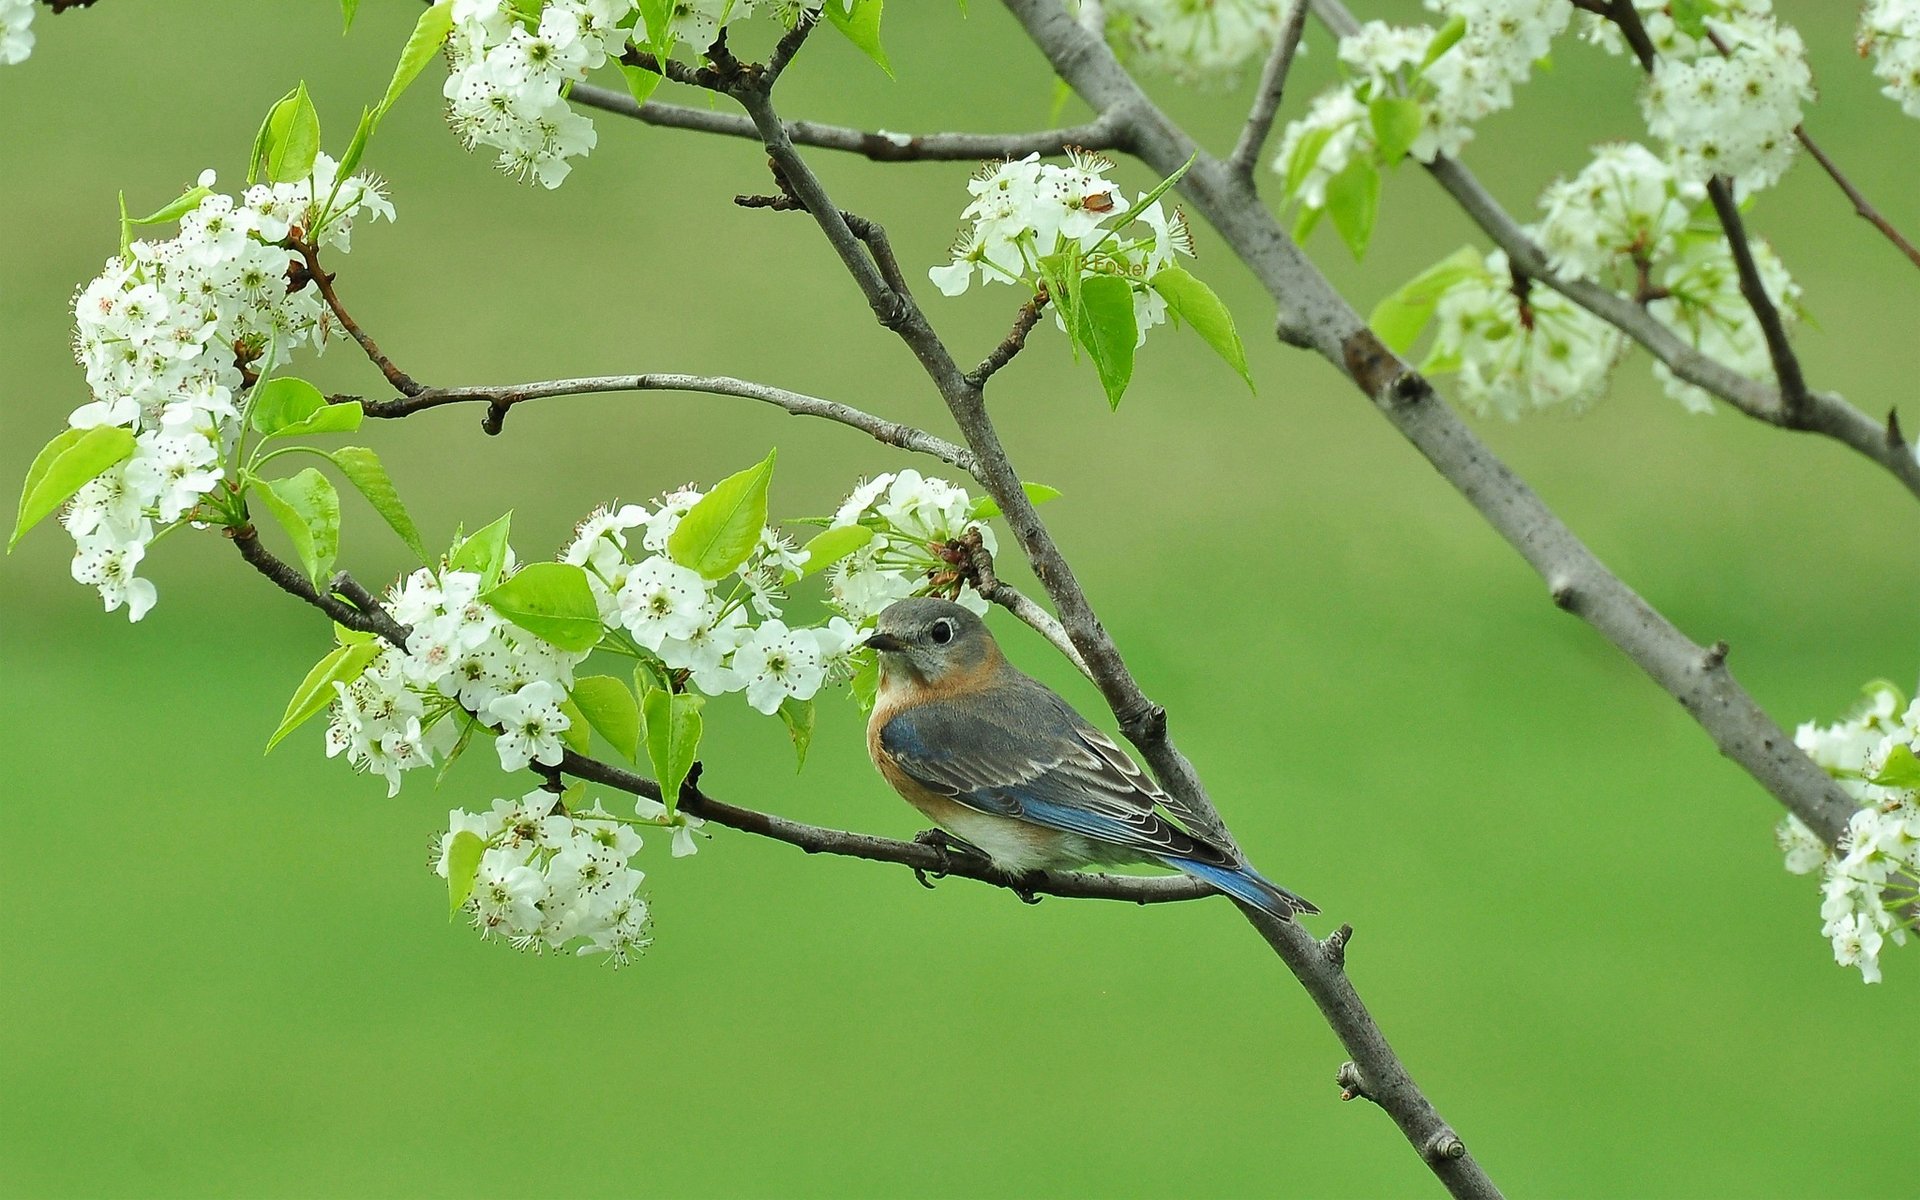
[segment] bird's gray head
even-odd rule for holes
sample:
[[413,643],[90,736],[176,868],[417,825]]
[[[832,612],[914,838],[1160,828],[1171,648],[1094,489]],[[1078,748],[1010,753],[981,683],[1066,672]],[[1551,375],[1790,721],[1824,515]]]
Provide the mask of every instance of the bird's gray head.
[[902,670],[923,683],[936,683],[954,675],[963,675],[997,664],[1002,658],[994,639],[979,616],[952,601],[928,597],[913,597],[894,602],[879,614],[875,633],[863,643],[879,652],[883,672]]

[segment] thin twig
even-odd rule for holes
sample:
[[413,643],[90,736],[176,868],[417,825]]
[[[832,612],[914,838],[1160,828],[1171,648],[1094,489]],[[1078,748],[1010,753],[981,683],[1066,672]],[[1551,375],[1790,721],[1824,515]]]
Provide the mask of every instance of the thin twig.
[[[877,162],[975,161],[1000,158],[1020,158],[1032,153],[1056,157],[1072,146],[1092,150],[1125,150],[1125,122],[1110,115],[1084,124],[1056,129],[1003,133],[969,133],[947,132],[916,134],[873,131],[803,120],[785,122],[789,138],[796,144],[858,154]],[[739,115],[651,100],[639,105],[624,91],[581,83],[569,89],[568,99],[586,106],[637,119],[651,125],[753,140],[760,136],[750,120]]]
[[1025,346],[1028,336],[1036,325],[1049,301],[1048,294],[1043,286],[1036,294],[1020,307],[1009,333],[982,361],[975,369],[967,374],[966,379],[974,388],[982,388],[992,376],[1009,363]]
[[1264,67],[1254,103],[1236,144],[1227,161],[1230,168],[1244,178],[1251,179],[1259,156],[1271,131],[1304,30],[1310,0],[1293,0],[1275,46]]
[[350,334],[393,387],[405,395],[413,395],[423,391],[423,387],[384,355],[372,338],[363,331],[343,307],[332,285],[333,276],[323,270],[318,259],[316,247],[301,237],[291,237],[288,242],[303,260],[306,272],[316,285],[326,303],[343,328]]
[[1779,386],[1782,409],[1789,422],[1796,425],[1804,424],[1808,391],[1803,372],[1784,327],[1778,308],[1767,292],[1752,252],[1730,181],[1721,175],[1708,182],[1708,193],[1730,248],[1739,278],[1741,292],[1763,333]]
[[[632,391],[679,391],[737,397],[771,405],[794,415],[821,418],[858,430],[889,446],[933,457],[973,476],[977,473],[974,453],[916,427],[889,420],[834,401],[736,378],[672,373],[643,374],[559,379],[508,385],[424,389],[414,395],[380,400],[361,400],[349,397],[336,398],[338,402],[358,402],[369,417],[399,419],[430,408],[463,403],[485,403],[491,417],[524,402],[553,397]],[[498,432],[497,420],[489,431]]]
[[405,645],[406,632],[382,614],[376,616],[320,591],[297,569],[273,555],[260,543],[254,526],[250,524],[225,530],[242,557],[275,585],[319,609],[344,627],[384,637],[398,645]]
[[804,43],[815,25],[821,18],[820,10],[803,8],[796,15],[795,24],[779,39],[762,70],[761,79],[764,86],[771,88]]
[[997,577],[991,552],[986,549],[978,529],[969,528],[957,542],[948,544],[951,557],[960,575],[985,599],[1000,606],[1041,635],[1085,676],[1093,680],[1093,673],[1060,622],[1036,602]]
[[1801,143],[1852,203],[1855,213],[1875,226],[1909,261],[1920,267],[1920,250],[1894,227],[1870,202],[1805,130],[1803,125],[1796,127],[1795,134]]

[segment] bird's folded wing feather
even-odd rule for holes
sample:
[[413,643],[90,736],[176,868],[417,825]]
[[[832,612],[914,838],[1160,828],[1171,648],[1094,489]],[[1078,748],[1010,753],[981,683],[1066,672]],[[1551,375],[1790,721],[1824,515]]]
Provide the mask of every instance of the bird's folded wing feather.
[[1145,853],[1231,866],[1232,854],[1178,826],[1157,810],[1167,797],[1114,743],[1085,722],[1065,702],[1037,683],[1022,678],[1019,686],[998,687],[957,700],[934,700],[903,710],[882,728],[879,742],[897,767],[925,787],[976,810],[1078,834]]

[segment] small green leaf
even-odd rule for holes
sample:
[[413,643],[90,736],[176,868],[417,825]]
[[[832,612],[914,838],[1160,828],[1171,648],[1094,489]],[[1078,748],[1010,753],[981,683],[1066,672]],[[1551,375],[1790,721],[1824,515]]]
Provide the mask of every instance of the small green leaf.
[[629,761],[637,761],[641,734],[640,711],[633,692],[622,680],[608,676],[589,676],[575,680],[570,696],[590,726]]
[[760,463],[719,482],[680,520],[667,542],[671,560],[698,572],[707,579],[720,579],[744,563],[758,544],[766,523],[768,487],[778,450],[774,450]]
[[[250,157],[246,183],[251,185],[257,182],[264,168],[274,140],[273,127],[275,118],[284,106],[291,104],[297,95],[297,89],[286,94],[269,109],[258,130]],[[123,226],[130,226],[130,222],[125,220],[124,199],[122,205]]]
[[789,696],[781,704],[777,711],[787,731],[797,756],[796,772],[802,769],[813,737],[816,718],[815,702],[811,699],[802,700]]
[[1088,350],[1112,408],[1116,409],[1132,375],[1137,334],[1131,284],[1126,280],[1113,275],[1097,274],[1084,279],[1081,289],[1081,298],[1075,312],[1076,340]]
[[[447,752],[435,774],[434,786],[437,790],[444,782],[453,765],[465,752],[477,731],[492,733],[472,713],[462,711],[457,716],[462,722],[461,731],[451,750]],[[450,715],[447,719],[454,719]]]
[[636,44],[642,44],[653,53],[657,61],[664,65],[672,52],[675,41],[672,29],[672,20],[676,5],[674,0],[639,0],[638,6],[641,17],[635,28],[636,34],[643,30],[646,38],[635,37]]
[[586,755],[591,748],[591,728],[584,714],[571,698],[563,698],[556,707],[568,718],[569,726],[559,734],[564,746],[577,754]]
[[[969,520],[982,521],[996,518],[1001,515],[1001,508],[991,496],[983,496],[976,500],[969,511]],[[1062,494],[1058,489],[1039,483],[1023,482],[1022,487],[1029,501],[1036,506],[1057,498]]]
[[855,553],[872,541],[875,535],[872,529],[859,525],[853,525],[827,529],[809,540],[803,549],[808,557],[800,570],[800,578],[808,577]]
[[648,692],[644,700],[645,736],[650,760],[662,793],[662,800],[670,812],[676,810],[681,787],[697,758],[702,729],[701,698],[691,693],[672,693],[656,689]]
[[270,437],[295,426],[328,407],[325,397],[314,385],[298,378],[281,377],[268,380],[255,386],[248,405],[248,421],[257,432]]
[[332,483],[315,468],[307,468],[287,479],[255,482],[254,489],[268,509],[287,532],[308,578],[318,587],[324,587],[338,553],[340,517],[338,495]]
[[376,108],[363,107],[363,113],[346,150],[340,160],[335,173],[335,191],[337,192],[341,181],[345,180],[356,170],[364,155],[366,146],[378,122],[379,112]]
[[336,621],[331,623],[335,639],[338,644],[344,646],[363,644],[374,639],[377,635],[366,631],[351,629]]
[[23,486],[15,526],[8,544],[8,553],[25,533],[74,495],[85,484],[132,455],[135,448],[134,433],[120,426],[98,426],[88,429],[65,429],[46,444],[31,464]]
[[499,519],[464,539],[456,538],[456,542],[449,555],[449,569],[475,572],[482,576],[481,590],[490,589],[498,579],[508,553],[508,536],[512,515],[511,510]]
[[871,713],[877,696],[878,676],[878,654],[870,650],[859,650],[849,658],[854,668],[849,684],[850,692],[863,713]]
[[1155,203],[1176,186],[1197,160],[1197,149],[1181,166],[1139,198],[1137,202],[1124,213],[1116,215],[1122,224],[1135,218],[1137,214]]
[[1714,0],[1673,0],[1668,6],[1675,28],[1686,36],[1698,39],[1706,36],[1706,20],[1720,15],[1721,5]]
[[370,448],[351,446],[333,451],[329,456],[336,466],[417,556],[424,562],[428,561],[428,554],[415,525],[377,455]]
[[453,0],[439,0],[421,14],[401,53],[388,88],[378,107],[376,122],[385,115],[423,69],[439,52],[451,32]]
[[1302,207],[1297,213],[1289,235],[1296,244],[1304,242],[1319,222],[1325,212],[1325,208]]
[[1157,272],[1148,283],[1166,302],[1170,310],[1189,325],[1224,360],[1239,373],[1252,391],[1254,386],[1245,351],[1230,312],[1216,294],[1203,282],[1181,267],[1169,267]]
[[1315,127],[1296,142],[1288,160],[1286,179],[1286,193],[1288,197],[1296,196],[1319,159],[1335,131],[1332,127]]
[[349,401],[337,404],[323,403],[322,407],[302,419],[265,435],[264,440],[275,438],[291,438],[322,434],[349,433],[358,430],[364,419],[364,411],[358,403]]
[[630,93],[637,104],[644,105],[663,80],[663,76],[650,70],[622,62],[618,64],[626,81]]
[[1377,96],[1369,104],[1369,121],[1375,137],[1377,159],[1383,166],[1392,166],[1407,154],[1424,127],[1425,119],[1423,107],[1417,100],[1402,97]]
[[349,31],[357,13],[360,0],[340,0],[340,5],[343,17],[343,35]]
[[1420,66],[1422,73],[1462,39],[1467,31],[1468,23],[1465,16],[1456,14],[1445,23],[1433,36]]
[[485,848],[485,841],[469,829],[455,833],[447,852],[449,910],[450,918],[459,911],[471,895],[477,880],[477,873]]
[[538,562],[527,565],[482,595],[482,599],[506,620],[563,649],[576,652],[593,649],[603,633],[597,605],[584,568],[559,562]]
[[876,64],[891,78],[894,74],[880,40],[880,27],[884,0],[852,0],[849,12],[844,0],[830,0],[821,7],[828,20],[846,36],[850,42]]
[[1896,744],[1889,752],[1881,770],[1869,781],[1876,785],[1895,788],[1920,790],[1920,759],[1909,745]]
[[212,194],[211,188],[202,185],[197,185],[185,191],[173,201],[145,217],[131,219],[129,224],[138,225],[161,224],[177,220],[186,214],[197,209],[204,198]]
[[338,646],[320,660],[307,674],[291,697],[281,720],[265,747],[270,753],[284,737],[329,706],[338,695],[334,683],[351,685],[383,648],[383,643],[363,641]]
[[1381,182],[1379,172],[1370,161],[1356,157],[1328,182],[1326,194],[1328,212],[1337,230],[1357,261],[1362,259],[1371,237],[1377,215]]
[[269,114],[265,127],[267,138],[264,155],[259,164],[261,174],[267,182],[290,183],[308,178],[321,145],[321,133],[318,115],[303,81],[290,97],[278,103]]
[[1481,254],[1471,246],[1463,246],[1451,255],[1423,271],[1376,305],[1369,317],[1369,324],[1387,347],[1400,354],[1408,351],[1431,319],[1439,302],[1453,286],[1482,272],[1484,268]]

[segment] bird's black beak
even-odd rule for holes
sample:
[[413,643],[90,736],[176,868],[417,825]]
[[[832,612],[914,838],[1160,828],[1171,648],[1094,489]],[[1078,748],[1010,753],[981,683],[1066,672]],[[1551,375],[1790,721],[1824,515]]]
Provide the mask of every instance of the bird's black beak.
[[884,652],[896,652],[906,649],[905,644],[891,634],[882,632],[873,634],[861,644],[868,648]]

